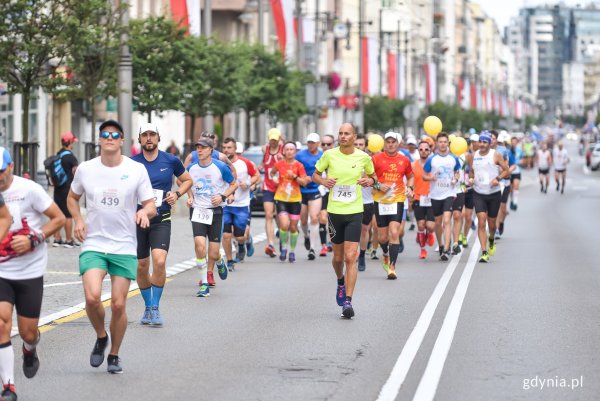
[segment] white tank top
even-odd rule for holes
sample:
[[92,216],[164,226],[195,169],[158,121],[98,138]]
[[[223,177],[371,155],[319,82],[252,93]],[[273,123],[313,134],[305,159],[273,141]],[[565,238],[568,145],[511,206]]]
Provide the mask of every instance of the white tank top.
[[541,169],[549,169],[550,167],[549,162],[548,160],[550,155],[550,151],[548,150],[544,151],[542,150],[538,150],[538,168]]
[[494,161],[495,150],[491,148],[485,156],[480,155],[480,151],[476,151],[473,157],[474,183],[473,185],[474,191],[480,194],[491,194],[500,191],[501,189],[500,185],[493,186],[489,183],[498,175],[498,167]]

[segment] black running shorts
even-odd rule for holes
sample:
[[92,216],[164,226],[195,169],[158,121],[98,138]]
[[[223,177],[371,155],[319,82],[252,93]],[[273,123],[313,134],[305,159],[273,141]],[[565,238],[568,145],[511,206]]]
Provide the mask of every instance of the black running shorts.
[[17,315],[29,318],[40,318],[43,293],[43,276],[38,278],[19,280],[11,280],[0,277],[0,301],[8,302],[16,307]]
[[501,203],[507,203],[510,193],[510,186],[506,185],[502,191],[501,198]]
[[549,170],[549,168],[543,169],[539,168],[541,169],[538,169],[538,173],[541,175],[548,175],[549,173],[550,168]]
[[522,179],[521,174],[522,173],[514,173],[516,174],[511,174],[510,182],[512,183],[515,179],[521,180]]
[[326,194],[322,196],[322,203],[321,210],[325,210],[326,211],[327,209],[329,197],[329,192],[326,193]]
[[363,205],[364,206],[364,210],[362,219],[362,223],[363,225],[367,225],[371,224],[374,211],[374,204],[372,203],[368,203]]
[[480,194],[476,192],[474,194],[474,204],[476,213],[487,213],[489,218],[496,218],[498,214],[500,206],[501,200],[501,192],[500,191],[490,194]]
[[464,207],[466,194],[464,193],[457,193],[452,206],[452,210],[455,211],[462,211],[463,207]]
[[433,214],[433,210],[431,206],[422,207],[419,203],[419,200],[415,200],[413,203],[413,209],[416,221],[422,221],[424,220],[433,222],[435,219]]
[[471,209],[471,211],[474,207],[473,197],[474,191],[472,188],[469,188],[465,194],[465,198],[464,207],[467,209]]
[[[221,241],[223,225],[222,222],[223,215],[221,206],[216,208],[212,208],[213,212],[213,219],[211,225],[196,222],[192,221],[192,228],[194,237],[201,236],[207,236],[209,242],[219,242]],[[192,216],[194,208],[190,208],[190,221]]]
[[143,229],[138,225],[136,226],[137,246],[137,259],[143,259],[148,258],[152,249],[160,249],[168,251],[170,246],[171,226],[171,215],[170,210],[166,212],[159,212],[159,214],[150,220],[150,226]]
[[287,214],[291,216],[300,216],[301,212],[301,202],[286,202],[277,200],[276,203],[276,209],[278,214],[283,213]]
[[337,244],[341,244],[346,241],[353,242],[360,242],[362,217],[363,213],[347,214],[346,215],[329,213],[328,215],[329,223],[329,230],[332,243]]
[[301,193],[302,199],[301,203],[304,205],[308,205],[309,202],[312,201],[322,198],[319,192],[315,192],[311,193]]
[[389,227],[390,222],[396,222],[401,223],[403,219],[404,211],[404,202],[397,202],[397,213],[388,215],[381,215],[379,208],[379,203],[375,201],[374,208],[377,226],[381,228]]
[[446,212],[450,212],[452,211],[452,207],[454,200],[455,196],[452,196],[447,198],[440,200],[431,199],[433,213],[434,217],[438,217],[442,215]]

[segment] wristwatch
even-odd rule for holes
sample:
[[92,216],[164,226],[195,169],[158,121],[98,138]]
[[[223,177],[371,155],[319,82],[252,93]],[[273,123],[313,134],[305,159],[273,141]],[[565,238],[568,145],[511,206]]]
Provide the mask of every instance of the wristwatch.
[[178,191],[175,191],[175,195],[176,194],[178,199],[181,198],[182,194]]
[[222,199],[222,201],[225,201],[227,197],[223,194],[220,195]]

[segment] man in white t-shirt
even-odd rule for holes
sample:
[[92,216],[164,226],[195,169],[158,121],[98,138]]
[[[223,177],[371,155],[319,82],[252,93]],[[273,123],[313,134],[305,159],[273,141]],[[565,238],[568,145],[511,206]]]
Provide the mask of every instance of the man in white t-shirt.
[[36,348],[40,338],[38,327],[43,291],[43,278],[47,265],[47,248],[45,240],[59,230],[65,224],[66,218],[57,205],[41,186],[33,181],[14,175],[14,164],[7,149],[0,147],[0,193],[2,200],[0,208],[0,231],[3,237],[0,248],[0,378],[4,384],[0,399],[5,400],[17,400],[14,384],[14,355],[11,343],[11,334],[13,309],[16,308],[19,333],[23,341],[23,373],[28,378],[34,377],[39,367],[39,361]]
[[[131,280],[136,280],[137,264],[136,224],[143,228],[150,227],[149,219],[157,215],[153,191],[147,170],[143,165],[121,154],[123,143],[123,130],[119,122],[109,120],[100,125],[99,143],[102,155],[79,165],[75,175],[68,198],[68,207],[74,219],[76,239],[82,242],[82,251],[79,260],[86,302],[86,311],[98,337],[90,357],[90,364],[94,367],[100,366],[104,360],[104,354],[108,341],[104,320],[105,314],[101,299],[102,283],[107,273],[111,276],[111,306],[112,316],[110,326],[112,340],[107,369],[109,373],[122,373],[118,352],[127,327],[126,300]],[[85,192],[87,212],[85,222],[80,211],[79,200]],[[138,203],[143,206],[138,210]]]
[[560,191],[563,195],[566,179],[566,173],[567,165],[570,161],[567,150],[564,147],[564,143],[561,141],[559,141],[557,147],[553,151],[552,158],[554,166],[555,174],[556,187],[556,191]]

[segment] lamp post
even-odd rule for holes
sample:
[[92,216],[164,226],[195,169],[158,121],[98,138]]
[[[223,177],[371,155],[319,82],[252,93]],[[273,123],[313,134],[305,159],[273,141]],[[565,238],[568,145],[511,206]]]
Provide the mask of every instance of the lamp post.
[[[120,59],[118,69],[118,85],[119,89],[118,102],[118,119],[123,128],[125,146],[122,150],[123,154],[131,157],[132,136],[132,58],[127,44],[128,40],[127,29],[123,29],[121,36]],[[129,19],[129,0],[121,0],[124,10],[121,15],[121,25],[127,28]],[[91,130],[95,130],[94,126]]]

